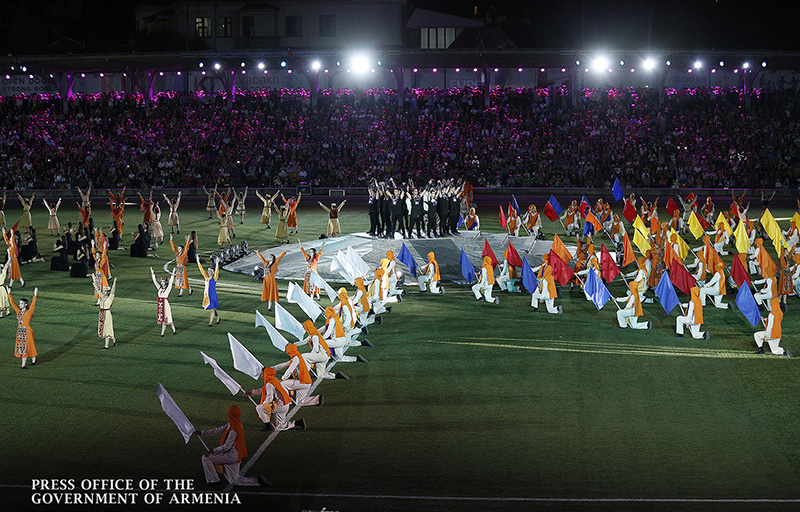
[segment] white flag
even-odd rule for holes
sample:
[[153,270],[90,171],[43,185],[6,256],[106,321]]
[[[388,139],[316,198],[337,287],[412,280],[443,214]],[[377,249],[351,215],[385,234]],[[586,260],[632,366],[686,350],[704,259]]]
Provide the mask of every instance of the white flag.
[[267,320],[260,312],[256,310],[256,327],[263,326],[266,330],[270,338],[272,344],[279,350],[283,352],[288,344],[288,342]]
[[213,368],[214,374],[228,389],[232,395],[236,395],[240,389],[242,389],[240,385],[223,370],[219,366],[215,360],[201,351],[202,356],[205,364],[209,364]]
[[338,295],[332,287],[314,270],[312,270],[311,275],[309,281],[314,285],[320,288],[324,289],[331,303],[335,303],[338,298]]
[[358,274],[352,263],[348,260],[343,252],[340,249],[332,259],[330,269],[330,273],[338,272],[346,281],[352,285],[354,285],[354,281]]
[[290,282],[288,286],[287,298],[289,303],[297,303],[303,311],[309,316],[309,318],[315,321],[322,312],[322,310],[319,305],[315,302],[298,286],[294,282]]
[[158,382],[158,388],[154,396],[159,398],[163,410],[167,415],[175,424],[181,433],[187,443],[195,431],[194,427],[174,401],[162,384]]
[[234,368],[248,375],[257,380],[261,378],[264,366],[232,335],[228,332],[228,337],[233,360],[233,364]]
[[347,257],[350,262],[354,265],[358,272],[360,277],[365,278],[368,276],[370,269],[368,265],[364,261],[361,257],[352,247],[353,246],[348,246],[347,251]]
[[275,327],[291,334],[299,340],[302,340],[307,334],[301,323],[295,319],[291,314],[278,303],[275,303]]

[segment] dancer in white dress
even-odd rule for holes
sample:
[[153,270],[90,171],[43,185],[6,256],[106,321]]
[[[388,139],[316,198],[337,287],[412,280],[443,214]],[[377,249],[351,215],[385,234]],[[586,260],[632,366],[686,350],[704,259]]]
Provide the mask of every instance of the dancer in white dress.
[[57,215],[58,208],[60,207],[61,201],[60,197],[56,203],[48,204],[44,198],[43,202],[48,211],[49,215],[48,224],[48,229],[51,233],[51,236],[55,236],[59,234],[60,230],[60,224]]
[[177,232],[179,235],[179,221],[178,210],[180,203],[182,194],[183,193],[179,191],[177,198],[171,200],[165,193],[163,196],[167,203],[170,209],[168,220],[168,224],[171,230],[170,233]]
[[152,267],[151,268],[151,277],[153,282],[156,287],[158,296],[157,311],[157,322],[161,327],[161,337],[163,337],[166,329],[167,324],[171,327],[173,334],[176,334],[176,329],[174,325],[168,298],[173,286],[175,275],[174,269],[169,280],[164,276],[161,277],[159,282]]

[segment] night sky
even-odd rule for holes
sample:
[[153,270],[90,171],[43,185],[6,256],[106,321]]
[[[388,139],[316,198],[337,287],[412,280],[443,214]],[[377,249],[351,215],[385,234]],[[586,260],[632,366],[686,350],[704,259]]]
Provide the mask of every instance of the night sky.
[[416,0],[420,7],[471,17],[475,4],[481,17],[491,10],[496,24],[503,27],[520,47],[561,48],[606,48],[635,49],[643,48],[674,49],[731,49],[800,50],[800,1],[692,0],[653,1],[607,0]]

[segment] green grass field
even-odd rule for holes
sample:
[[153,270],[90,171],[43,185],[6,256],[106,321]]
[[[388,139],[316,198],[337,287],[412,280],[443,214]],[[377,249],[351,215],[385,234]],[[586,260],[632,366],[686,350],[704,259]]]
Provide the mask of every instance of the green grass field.
[[[352,380],[322,382],[325,407],[300,409],[310,429],[279,434],[248,474],[266,474],[275,487],[238,489],[245,508],[267,511],[336,510],[665,510],[796,509],[799,502],[713,502],[579,501],[613,499],[800,500],[800,414],[797,406],[800,375],[794,358],[754,355],[753,330],[739,311],[704,309],[710,341],[674,338],[675,312],[668,318],[659,304],[644,304],[645,319],[653,321],[652,331],[619,330],[613,304],[598,312],[578,288],[559,291],[564,316],[531,313],[528,294],[502,295],[499,307],[475,302],[465,286],[450,286],[444,296],[410,294],[368,337],[377,347],[357,350],[370,360],[369,364],[339,364]],[[226,333],[231,332],[266,365],[283,360],[263,331],[253,328],[254,310],[260,307],[260,284],[240,274],[222,273],[219,291],[223,323],[210,329],[200,302],[203,293],[171,298],[178,335],[161,338],[155,320],[155,292],[147,267],[161,268],[172,255],[167,243],[157,251],[161,259],[132,259],[123,251],[109,255],[119,281],[113,311],[119,347],[102,352],[90,280],[70,279],[67,274],[48,270],[52,239],[44,228],[47,219],[41,207],[34,209],[34,224],[41,227],[39,246],[49,262],[22,266],[26,287],[13,289],[14,298],[31,296],[34,285],[40,288],[33,324],[40,360],[34,368],[23,372],[13,354],[14,318],[0,318],[0,339],[6,340],[5,358],[0,359],[4,461],[0,492],[13,509],[59,509],[32,505],[30,485],[33,478],[191,478],[204,490],[200,459],[204,448],[194,439],[187,446],[152,394],[161,381],[198,429],[225,424],[228,405],[239,403],[251,455],[266,438],[250,402],[240,395],[233,398],[200,359],[202,349],[248,389],[258,384],[232,368]],[[181,209],[182,233],[197,229],[201,252],[215,248],[216,226],[199,207]],[[275,246],[274,229],[265,233],[251,204],[245,226],[237,226],[237,240],[249,240],[251,247]],[[299,212],[302,240],[309,240],[324,231],[325,213],[307,203]],[[798,299],[792,297],[783,323],[784,345],[797,353]],[[365,211],[348,205],[340,217],[344,231],[365,231],[369,225]],[[500,231],[495,214],[485,213],[483,230]],[[125,222],[129,232],[140,217],[133,207]],[[77,212],[64,206],[61,222],[77,219]],[[108,213],[98,202],[96,217],[105,225]],[[9,207],[5,214],[13,225],[20,212]],[[299,319],[305,318],[297,306],[283,303]],[[609,290],[621,296],[624,284],[614,282]],[[778,218],[791,216],[789,209],[773,211]]]

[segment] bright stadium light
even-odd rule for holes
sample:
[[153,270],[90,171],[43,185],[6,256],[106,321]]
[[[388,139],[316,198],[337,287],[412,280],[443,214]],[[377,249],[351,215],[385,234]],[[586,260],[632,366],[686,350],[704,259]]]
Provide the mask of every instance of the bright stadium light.
[[244,68],[246,65],[246,63],[242,61],[240,64],[240,67]]
[[671,62],[672,61],[668,60],[664,63],[668,66],[671,66]]
[[766,61],[762,61],[761,65],[763,69],[764,68],[767,66],[767,62]]
[[643,64],[645,69],[648,70],[653,70],[655,67],[655,62],[653,59],[649,58],[645,60]]
[[701,69],[702,67],[702,62],[698,60],[696,61],[695,61],[693,65],[694,69]]
[[460,68],[456,67],[458,68],[455,68],[455,72],[458,73],[460,72]]
[[598,57],[593,60],[592,66],[595,71],[601,71],[608,68],[608,61],[606,58],[602,57]]
[[285,68],[287,65],[286,61],[284,60],[283,59],[280,63],[280,66],[283,68]]
[[366,72],[369,68],[369,62],[366,56],[362,55],[356,55],[352,60],[352,64],[351,66],[354,72],[358,73],[362,73]]
[[619,63],[620,66],[624,66],[624,60],[620,60]]
[[749,62],[745,62],[744,64],[743,62],[742,68],[744,69],[748,69],[750,66]]
[[199,68],[203,68],[204,67],[204,63],[202,61],[200,62],[199,62],[198,66]]
[[221,67],[222,66],[218,63],[215,63],[214,65],[214,69],[219,70]]
[[724,61],[722,60],[719,61],[719,66],[722,67],[724,67]]
[[257,67],[258,67],[259,70],[263,70],[265,69],[265,65],[264,62],[259,62]]
[[313,70],[318,71],[321,67],[321,63],[317,60],[316,60],[312,62],[311,66]]

